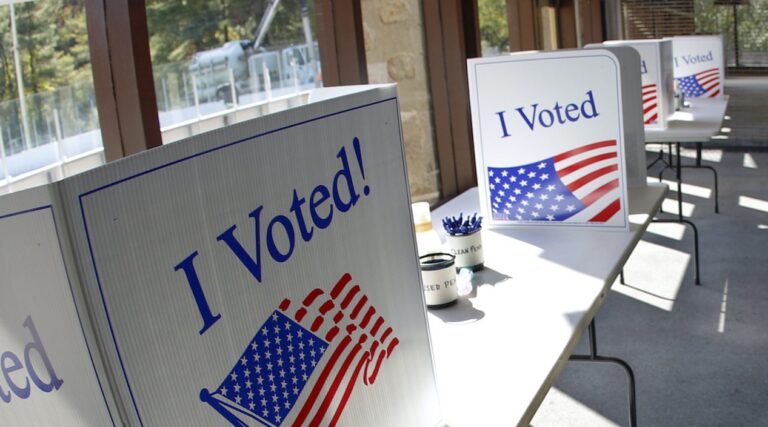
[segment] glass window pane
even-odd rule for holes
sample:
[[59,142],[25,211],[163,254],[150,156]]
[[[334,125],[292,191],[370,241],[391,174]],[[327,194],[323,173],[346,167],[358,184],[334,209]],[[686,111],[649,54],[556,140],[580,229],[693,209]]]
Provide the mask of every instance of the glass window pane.
[[722,33],[728,67],[768,67],[768,12],[768,0],[756,0],[736,2],[716,2],[712,0],[697,0],[695,9],[696,31],[700,33]]
[[506,0],[478,0],[478,11],[482,50],[482,56],[494,56],[510,52],[507,16]]
[[251,118],[287,106],[286,99],[305,99],[308,90],[322,85],[318,46],[315,35],[314,2],[310,0],[228,0],[183,2],[176,0],[147,0],[146,6],[155,86],[161,129],[165,143],[199,132],[235,122],[241,117]]
[[84,0],[59,1],[55,0],[39,0],[0,6],[0,101],[0,193],[16,191],[76,173],[103,163],[102,146],[91,68],[85,15]]
[[674,1],[622,0],[622,7],[625,38],[654,38],[677,35],[700,34],[721,34],[723,38],[727,67],[768,67],[768,0],[714,0]]

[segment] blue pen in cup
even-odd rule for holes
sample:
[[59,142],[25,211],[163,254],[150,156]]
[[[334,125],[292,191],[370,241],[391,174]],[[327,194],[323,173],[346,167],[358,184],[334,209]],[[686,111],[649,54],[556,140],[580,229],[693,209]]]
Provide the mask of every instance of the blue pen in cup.
[[446,217],[442,220],[443,226],[447,234],[445,246],[450,253],[455,256],[455,269],[468,268],[475,272],[484,268],[484,262],[483,246],[481,236],[482,218],[475,214],[471,216],[467,215],[466,220],[461,213],[458,217]]

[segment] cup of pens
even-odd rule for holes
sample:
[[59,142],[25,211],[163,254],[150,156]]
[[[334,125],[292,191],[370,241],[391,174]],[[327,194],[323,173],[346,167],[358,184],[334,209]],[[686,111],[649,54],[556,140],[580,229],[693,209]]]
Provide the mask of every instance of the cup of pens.
[[467,268],[476,271],[483,269],[484,263],[483,247],[481,233],[481,229],[482,217],[478,217],[476,213],[474,215],[465,217],[462,213],[457,217],[447,217],[443,218],[443,226],[447,234],[446,241],[446,247],[449,253],[455,256],[455,269]]
[[419,257],[421,271],[423,288],[427,307],[431,309],[447,307],[455,303],[458,299],[457,276],[454,266],[455,256],[445,253],[432,253]]

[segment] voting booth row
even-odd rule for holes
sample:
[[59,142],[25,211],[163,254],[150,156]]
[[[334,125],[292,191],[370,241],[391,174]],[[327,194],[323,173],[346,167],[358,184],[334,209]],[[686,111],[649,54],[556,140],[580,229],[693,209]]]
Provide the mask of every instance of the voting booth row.
[[648,129],[664,129],[668,127],[668,121],[675,111],[684,108],[684,98],[724,98],[723,84],[725,73],[723,42],[721,35],[701,35],[699,36],[681,36],[647,40],[619,40],[603,42],[608,46],[629,46],[637,50],[641,57],[641,67],[644,123]]
[[365,87],[337,98],[321,89],[306,106],[229,127],[133,156],[54,184],[0,198],[3,293],[0,303],[2,356],[0,383],[0,423],[4,425],[127,425],[144,426],[201,425],[435,425],[440,418],[413,232],[396,87]]
[[[720,131],[730,97],[724,93],[725,64],[722,37],[718,35],[699,35],[695,36],[683,36],[654,40],[633,40],[604,42],[611,45],[626,45],[635,48],[641,55],[641,66],[643,98],[643,111],[645,123],[645,141],[649,144],[660,144],[667,147],[668,157],[664,158],[664,149],[659,147],[658,156],[648,165],[649,169],[658,163],[663,166],[658,173],[659,182],[669,169],[675,173],[677,200],[676,222],[690,226],[693,233],[694,284],[700,285],[699,233],[695,223],[683,215],[682,169],[706,169],[712,174],[714,195],[714,212],[719,213],[718,173],[714,166],[702,163],[702,151],[705,144],[716,141],[715,137]],[[684,143],[695,147],[695,162],[686,164],[682,161],[681,147]],[[659,221],[668,222],[672,220],[665,219]]]
[[[2,299],[0,305],[0,425],[126,425],[149,426],[192,425],[329,425],[438,426],[443,418],[432,349],[414,235],[397,93],[394,85],[315,90],[307,105],[223,128],[127,158],[53,184],[0,197]],[[615,45],[472,60],[468,63],[480,206],[489,228],[520,227],[593,228],[609,233],[629,230],[627,191],[645,185],[644,126],[664,126],[673,93],[668,64],[657,58],[674,54],[667,41],[643,43],[641,49]],[[676,56],[674,74],[687,96],[717,95],[706,72],[694,68],[723,53],[715,49]],[[652,85],[656,98],[652,111],[647,106]],[[695,77],[690,85],[678,69]]]

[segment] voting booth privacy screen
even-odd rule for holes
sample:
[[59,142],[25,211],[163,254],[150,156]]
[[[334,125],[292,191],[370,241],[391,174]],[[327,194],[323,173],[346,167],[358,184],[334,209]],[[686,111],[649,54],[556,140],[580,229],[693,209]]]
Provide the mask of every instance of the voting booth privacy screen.
[[609,46],[628,46],[637,50],[641,59],[642,95],[643,117],[644,125],[650,129],[665,129],[667,125],[667,120],[674,112],[674,78],[672,44],[671,40],[630,40],[610,41],[603,43]]
[[[481,208],[490,226],[531,225],[593,227],[626,230],[628,226],[627,213],[627,135],[631,141],[633,172],[641,175],[637,149],[642,142],[642,124],[640,111],[639,56],[631,48],[597,49],[515,54],[502,57],[473,59],[467,62]],[[622,82],[624,72],[633,77]]]
[[679,36],[671,37],[673,49],[674,76],[678,83],[680,89],[688,98],[715,98],[723,96],[723,87],[725,74],[723,41],[721,35],[701,35],[697,36]]
[[410,207],[396,89],[392,86],[365,89],[336,98],[329,97],[302,107],[224,128],[127,158],[45,188],[37,203],[19,200],[33,193],[0,198],[6,249],[19,259],[3,258],[3,277],[14,289],[2,302],[3,346],[16,356],[9,356],[12,384],[0,381],[1,390],[15,393],[0,411],[2,424],[143,425],[350,425],[436,425],[440,419]]
[[122,425],[110,395],[81,296],[65,230],[65,218],[57,202],[57,196],[49,186],[0,197],[0,271],[2,275],[2,297],[0,301],[0,396],[0,425],[15,426],[101,426]]

